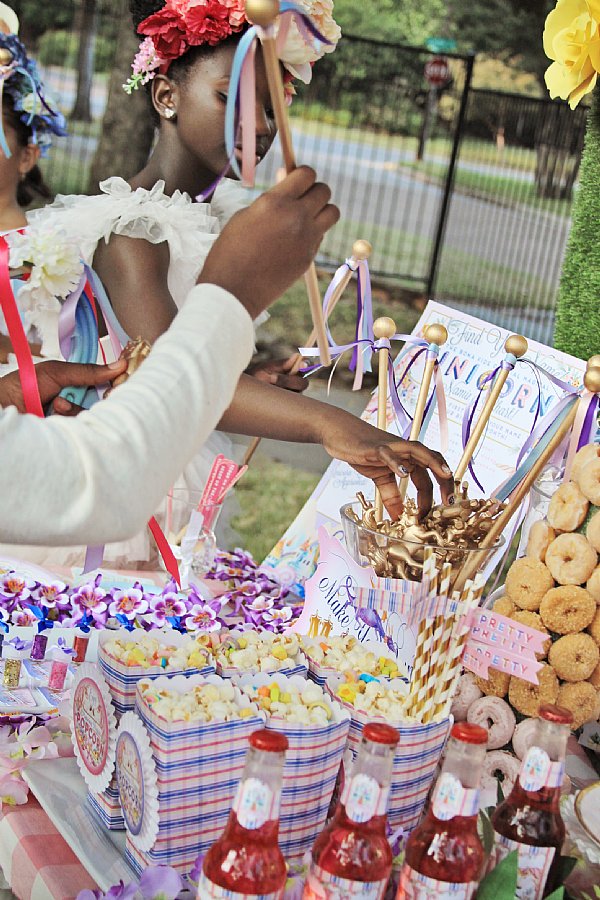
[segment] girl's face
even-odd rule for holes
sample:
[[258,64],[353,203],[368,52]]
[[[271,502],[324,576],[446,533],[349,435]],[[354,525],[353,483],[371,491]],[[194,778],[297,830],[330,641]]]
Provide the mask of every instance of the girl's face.
[[24,148],[18,141],[17,133],[8,116],[3,114],[2,121],[5,137],[11,153],[10,159],[0,150],[0,193],[16,193],[19,182],[37,163],[40,152],[38,147],[34,145],[28,145]]

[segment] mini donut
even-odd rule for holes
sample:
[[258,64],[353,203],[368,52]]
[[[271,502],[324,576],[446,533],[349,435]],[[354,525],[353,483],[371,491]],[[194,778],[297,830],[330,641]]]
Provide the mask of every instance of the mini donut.
[[501,698],[505,697],[508,691],[510,677],[507,673],[501,672],[490,667],[488,670],[488,676],[487,680],[477,675],[475,682],[478,688],[487,696],[495,696]]
[[499,614],[504,615],[508,617],[512,617],[512,614],[517,610],[515,606],[508,596],[504,595],[496,600],[493,605],[493,610]]
[[578,472],[575,480],[581,492],[589,502],[596,506],[600,506],[600,458],[597,454],[596,457],[592,457]]
[[470,707],[467,714],[467,722],[480,725],[488,731],[488,742],[487,747],[491,750],[498,749],[509,743],[515,730],[516,720],[514,713],[506,702],[498,697],[486,696],[475,701]]
[[600,643],[600,607],[597,607],[596,612],[593,619],[588,628],[588,631],[598,646]]
[[530,717],[537,717],[540,704],[555,704],[558,694],[559,682],[552,666],[545,664],[537,673],[538,685],[526,681],[515,676],[511,677],[509,687],[509,703],[521,714]]
[[549,591],[542,600],[540,606],[540,614],[543,624],[551,631],[562,635],[581,631],[589,625],[594,617],[596,610],[596,604],[591,595],[584,588],[573,585],[563,585]]
[[587,539],[594,549],[595,551],[600,553],[600,511],[596,511],[592,516],[587,524],[585,532]]
[[596,690],[600,690],[600,662],[589,677],[589,682],[593,685]]
[[[541,616],[537,613],[526,610],[518,610],[511,618],[516,622],[522,625],[533,628],[539,631],[548,634],[547,629],[544,627]],[[542,651],[536,654],[536,659],[541,660],[546,658],[551,644],[551,640],[548,636],[548,640],[544,642]]]
[[474,674],[469,672],[464,672],[461,676],[458,682],[457,692],[452,703],[451,712],[455,721],[465,721],[467,718],[467,713],[471,705],[481,697],[482,693],[477,685]]
[[580,585],[587,581],[597,564],[598,560],[597,554],[583,534],[561,534],[551,543],[546,553],[546,564],[551,574],[559,584],[575,584]]
[[572,481],[577,481],[582,470],[590,463],[597,459],[599,455],[600,445],[592,443],[581,448],[574,457],[570,476]]
[[593,685],[586,681],[562,684],[558,693],[557,705],[569,710],[575,718],[570,729],[575,730],[584,724],[591,721],[597,716],[598,704],[597,693]]
[[600,660],[600,649],[591,636],[585,633],[578,633],[565,635],[551,645],[548,657],[549,662],[560,679],[567,682],[580,682],[589,678]]
[[505,584],[506,595],[520,608],[534,611],[538,609],[542,597],[555,585],[549,570],[541,561],[527,557],[523,557],[514,561],[507,574]]
[[548,522],[541,520],[533,523],[529,532],[526,552],[526,556],[544,562],[547,549],[556,536],[555,532]]
[[600,604],[600,566],[597,566],[588,580],[586,584],[586,588],[597,604]]
[[512,740],[513,751],[521,761],[529,749],[533,744],[538,718],[528,718],[517,724]]
[[575,482],[570,482],[561,484],[551,498],[547,513],[547,520],[551,527],[560,532],[572,532],[577,530],[585,520],[590,504]]
[[497,782],[501,783],[503,793],[505,797],[510,793],[518,776],[520,768],[520,762],[509,752],[498,750],[492,750],[486,754],[482,770],[481,788],[485,791],[492,791],[497,796]]

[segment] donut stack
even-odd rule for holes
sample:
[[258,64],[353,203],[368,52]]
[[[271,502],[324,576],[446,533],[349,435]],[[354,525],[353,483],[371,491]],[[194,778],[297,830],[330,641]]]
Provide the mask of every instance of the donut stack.
[[513,676],[490,669],[488,679],[481,679],[467,672],[462,676],[452,710],[455,718],[485,725],[490,734],[483,786],[489,788],[500,774],[505,795],[518,773],[520,760],[528,749],[534,721],[541,703],[555,703],[568,709],[574,716],[573,730],[597,719],[600,713],[600,465],[600,446],[592,444],[581,449],[574,459],[570,481],[562,484],[552,497],[546,519],[535,523],[530,530],[526,556],[515,561],[507,573],[504,595],[494,602],[494,611],[549,635],[539,658],[545,664],[538,674],[539,685],[535,685]]

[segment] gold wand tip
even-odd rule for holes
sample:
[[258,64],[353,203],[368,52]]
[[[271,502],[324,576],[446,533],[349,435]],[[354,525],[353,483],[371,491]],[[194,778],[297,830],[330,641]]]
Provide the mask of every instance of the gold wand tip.
[[248,20],[253,24],[263,28],[266,28],[271,25],[279,14],[280,10],[279,0],[246,0],[245,9]]
[[373,324],[373,330],[374,336],[378,339],[386,338],[391,339],[396,333],[396,323],[389,317],[384,316],[376,319]]

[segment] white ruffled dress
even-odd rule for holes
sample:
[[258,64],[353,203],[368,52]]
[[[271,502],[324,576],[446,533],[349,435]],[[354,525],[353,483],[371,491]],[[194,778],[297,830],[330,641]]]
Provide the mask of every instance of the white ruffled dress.
[[[100,183],[101,195],[59,195],[53,204],[29,214],[31,226],[62,230],[69,237],[78,241],[84,261],[91,266],[98,242],[114,234],[143,239],[155,244],[167,242],[170,255],[167,285],[178,308],[183,305],[201,270],[207,255],[222,228],[233,214],[248,203],[248,194],[234,182],[226,180],[219,186],[210,204],[194,203],[187,194],[177,191],[171,197],[164,193],[164,182],[160,181],[150,190],[139,188],[134,191],[122,178],[114,177]],[[181,498],[179,502],[165,500],[155,515],[164,528],[169,514],[169,523],[178,530],[184,523],[181,518],[184,503],[199,498],[215,456],[220,453],[231,456],[233,444],[224,434],[214,433],[190,463],[174,487],[174,496]],[[103,564],[108,568],[139,570],[155,570],[159,567],[157,551],[148,529],[130,541],[106,545]],[[46,566],[72,567],[83,564],[85,548],[51,548],[2,545],[0,552]],[[27,316],[34,335],[42,339],[44,357],[58,357],[58,321],[49,320],[47,310],[34,311]]]

